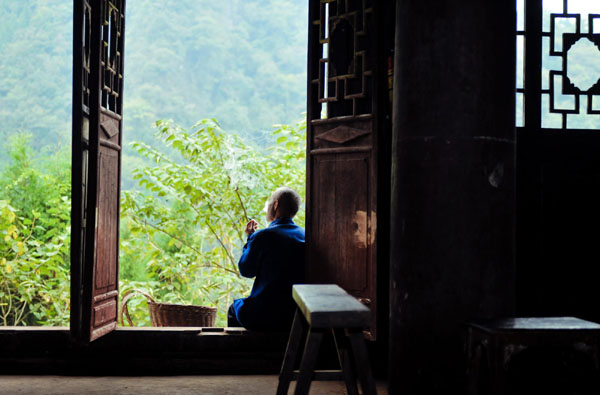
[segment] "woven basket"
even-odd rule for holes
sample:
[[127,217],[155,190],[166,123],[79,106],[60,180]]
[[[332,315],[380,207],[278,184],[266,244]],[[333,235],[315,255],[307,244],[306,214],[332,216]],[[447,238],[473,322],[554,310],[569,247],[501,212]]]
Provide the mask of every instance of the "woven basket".
[[156,302],[150,295],[142,291],[136,290],[130,290],[123,294],[121,306],[121,315],[120,319],[122,327],[124,324],[123,315],[125,315],[130,326],[134,326],[129,313],[127,305],[129,300],[134,296],[140,294],[146,297],[149,309],[151,324],[155,327],[162,327],[173,326],[188,327],[192,326],[196,327],[213,327],[215,323],[217,308],[213,307],[160,303]]

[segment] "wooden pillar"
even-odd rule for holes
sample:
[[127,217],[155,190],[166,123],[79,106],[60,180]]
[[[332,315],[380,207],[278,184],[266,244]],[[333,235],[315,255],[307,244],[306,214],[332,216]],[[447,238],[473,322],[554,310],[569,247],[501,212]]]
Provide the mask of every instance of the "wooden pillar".
[[390,394],[441,393],[463,393],[465,374],[461,323],[470,319],[511,315],[514,310],[515,190],[515,110],[514,97],[515,75],[515,2],[495,0],[397,0],[396,27],[392,162],[390,302]]

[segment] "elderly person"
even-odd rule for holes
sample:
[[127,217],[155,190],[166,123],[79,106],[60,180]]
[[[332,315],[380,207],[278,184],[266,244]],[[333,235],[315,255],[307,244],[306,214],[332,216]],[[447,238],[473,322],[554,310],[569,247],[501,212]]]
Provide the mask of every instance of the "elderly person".
[[304,282],[304,257],[305,233],[303,229],[295,224],[292,219],[298,211],[301,200],[299,194],[290,188],[284,187],[277,189],[268,200],[266,206],[268,227],[260,230],[256,221],[250,220],[244,229],[248,237],[238,264],[240,272],[244,277],[256,277],[249,297],[234,300],[228,311],[228,326],[241,326],[253,330],[289,330],[294,315],[295,307],[292,297],[292,284]]

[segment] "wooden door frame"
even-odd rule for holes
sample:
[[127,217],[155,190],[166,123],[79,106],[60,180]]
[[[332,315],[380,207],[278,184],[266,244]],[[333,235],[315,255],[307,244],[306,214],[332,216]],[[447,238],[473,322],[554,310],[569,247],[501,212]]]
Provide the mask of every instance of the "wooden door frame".
[[[62,368],[68,366],[62,362],[56,365],[57,358],[83,358],[94,353],[95,347],[101,347],[107,354],[130,350],[132,358],[149,358],[149,351],[145,351],[138,347],[140,342],[145,342],[149,339],[158,344],[171,344],[179,336],[187,337],[192,331],[178,328],[117,328],[107,339],[100,339],[96,345],[82,345],[73,340],[82,333],[80,323],[82,319],[80,285],[78,281],[82,276],[81,259],[77,259],[71,267],[71,313],[72,317],[70,327],[0,328],[0,366],[7,367],[13,366],[18,371],[26,372],[40,368],[45,372],[53,368]],[[204,333],[194,336],[202,352],[206,350],[214,351],[216,346],[230,360],[239,362],[236,366],[243,366],[248,357],[247,351],[257,355],[267,355],[271,357],[280,351],[273,349],[273,334],[255,334],[243,337],[228,334],[214,335]],[[81,202],[83,198],[80,181],[83,174],[79,156],[75,157],[75,150],[72,152],[72,194],[74,202]],[[81,29],[83,24],[81,19],[83,0],[74,0],[74,27]],[[73,97],[79,97],[82,80],[82,71],[78,69],[73,71]],[[380,309],[387,306],[388,283],[384,282],[377,288],[378,298],[385,297],[379,304]],[[390,131],[389,135],[391,139],[391,118],[389,112],[379,112],[380,116],[377,122]],[[71,222],[81,228],[80,204],[71,208]],[[383,279],[387,278],[388,262],[379,258],[377,265],[378,276]],[[207,360],[197,366],[200,372],[220,371],[211,361]],[[386,102],[388,93],[385,87],[385,81],[382,77],[377,80],[381,87],[377,101]],[[83,120],[80,112],[73,106],[73,122],[81,124]],[[389,211],[389,195],[382,194],[377,197],[380,207],[386,202]],[[172,359],[177,359],[179,354],[189,356],[189,350],[178,349],[172,353]],[[73,136],[72,144],[77,144],[79,151],[84,143],[79,136]],[[74,45],[73,57],[82,56],[81,45]],[[382,220],[378,225],[380,232],[386,236]],[[249,348],[243,351],[238,347],[247,341]],[[155,349],[161,353],[171,351],[166,347]],[[385,363],[387,354],[382,351],[380,361]],[[71,244],[71,255],[78,257],[79,251],[73,252],[73,244]],[[138,361],[138,366],[149,366],[153,364]],[[393,25],[390,36],[385,38],[393,42]],[[384,64],[380,65],[382,76],[385,76]],[[69,366],[66,371],[76,370],[77,366]],[[381,331],[387,331],[387,325],[383,325]],[[384,320],[387,314],[378,313]],[[266,372],[256,365],[257,371]],[[391,148],[387,143],[384,148]]]

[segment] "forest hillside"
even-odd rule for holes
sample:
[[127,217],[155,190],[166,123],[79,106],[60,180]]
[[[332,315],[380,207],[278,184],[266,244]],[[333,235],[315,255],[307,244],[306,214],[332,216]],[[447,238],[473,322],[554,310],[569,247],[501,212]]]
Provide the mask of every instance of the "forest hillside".
[[[152,124],[159,119],[173,119],[180,124],[190,126],[202,118],[217,118],[225,129],[243,136],[247,140],[262,147],[273,124],[292,123],[300,119],[305,108],[306,32],[307,15],[306,2],[291,0],[230,0],[221,2],[190,0],[128,0],[125,51],[124,128],[125,144],[135,140],[154,144]],[[58,146],[70,145],[72,58],[72,3],[61,0],[45,0],[32,2],[0,2],[0,166],[7,164],[7,135],[30,133],[35,152],[56,151]],[[127,145],[124,154],[124,188],[134,185],[129,175],[141,160]]]

